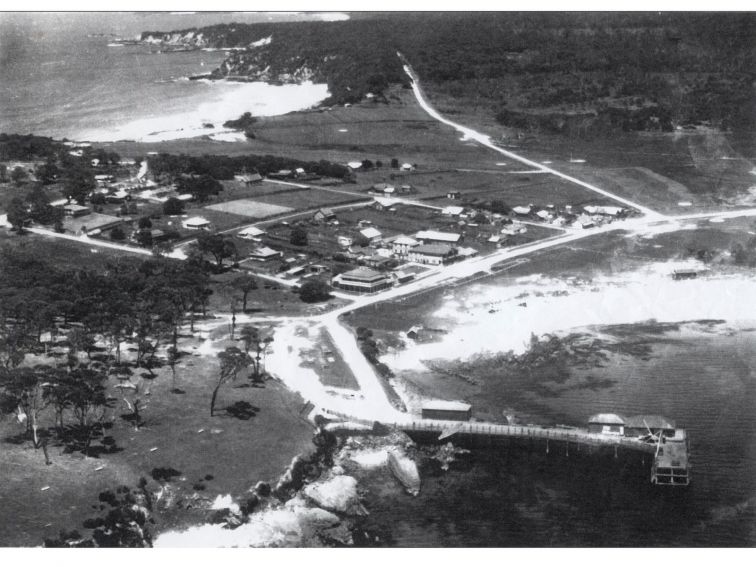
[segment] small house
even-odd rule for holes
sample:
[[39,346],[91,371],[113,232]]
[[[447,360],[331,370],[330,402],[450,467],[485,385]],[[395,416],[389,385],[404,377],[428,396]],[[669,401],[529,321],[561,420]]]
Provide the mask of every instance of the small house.
[[372,243],[380,241],[382,237],[382,233],[377,229],[373,227],[370,227],[360,230],[360,234],[367,239]]
[[462,240],[462,235],[458,233],[446,232],[431,230],[422,230],[416,233],[415,238],[426,244],[433,243],[439,243],[456,244]]
[[293,173],[292,170],[286,169],[282,169],[275,172],[267,174],[270,178],[277,179],[287,179],[293,177]]
[[197,216],[195,217],[191,217],[183,221],[182,225],[185,229],[192,230],[210,230],[211,226],[210,221],[202,217]]
[[461,198],[461,192],[459,191],[448,191],[446,197],[450,200],[457,200]]
[[282,253],[269,247],[259,247],[252,251],[249,257],[254,260],[263,261],[268,261],[281,258]]
[[588,421],[588,427],[589,433],[595,433],[615,435],[624,435],[625,419],[621,415],[610,413],[600,413],[590,417]]
[[348,162],[347,167],[354,171],[360,169],[362,166],[362,162],[358,161],[352,161]]
[[512,210],[515,214],[522,216],[526,216],[530,214],[532,209],[530,206],[516,206],[512,208]]
[[247,186],[263,182],[263,177],[258,173],[248,174],[236,175],[235,179],[243,183]]
[[672,273],[673,280],[693,279],[697,278],[698,274],[698,270],[691,268],[685,269],[675,269]]
[[68,203],[62,206],[65,215],[72,217],[79,217],[90,213],[90,208],[85,206],[80,205],[75,203]]
[[261,236],[266,234],[266,231],[258,227],[254,226],[250,226],[238,232],[237,236],[243,239],[250,240],[258,239]]
[[313,220],[319,222],[332,220],[336,218],[336,216],[333,210],[329,208],[319,208],[313,215]]
[[337,242],[340,246],[345,248],[351,246],[353,243],[353,239],[348,236],[340,235],[338,236],[337,237]]
[[441,214],[445,216],[460,216],[464,211],[464,207],[458,206],[448,206],[441,210]]
[[408,171],[413,171],[415,170],[415,166],[409,163],[405,163],[401,165],[400,170],[403,171],[410,172]]
[[415,192],[415,188],[411,185],[405,184],[399,187],[399,193],[404,194],[410,194]]
[[415,340],[419,337],[422,330],[423,330],[423,326],[421,325],[414,325],[405,333],[406,337]]
[[291,278],[296,277],[302,275],[305,271],[305,267],[301,266],[297,266],[285,271],[284,273],[284,277]]
[[595,227],[595,223],[593,219],[588,216],[583,214],[578,217],[571,225],[575,228],[579,228],[586,229]]
[[400,270],[394,272],[394,276],[396,279],[397,283],[402,284],[414,280],[416,274],[409,272],[407,272]]
[[421,407],[421,412],[423,419],[447,420],[454,421],[468,421],[472,418],[471,405],[463,402],[456,401],[434,400],[423,403]]
[[402,235],[394,239],[392,243],[392,252],[397,255],[402,257],[407,255],[409,251],[420,244],[420,242],[413,238],[406,236]]

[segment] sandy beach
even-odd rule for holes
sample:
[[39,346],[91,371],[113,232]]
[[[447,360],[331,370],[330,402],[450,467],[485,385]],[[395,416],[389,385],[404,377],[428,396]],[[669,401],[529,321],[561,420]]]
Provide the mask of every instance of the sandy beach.
[[93,142],[108,142],[126,140],[141,142],[158,142],[203,136],[207,136],[216,141],[230,142],[245,141],[244,134],[222,127],[225,121],[237,118],[245,112],[250,112],[255,116],[275,116],[312,107],[329,96],[327,85],[307,82],[301,84],[271,85],[263,82],[247,83],[201,80],[196,82],[198,89],[209,89],[208,101],[200,104],[193,110],[137,119],[115,127],[85,130],[77,135],[77,139]]

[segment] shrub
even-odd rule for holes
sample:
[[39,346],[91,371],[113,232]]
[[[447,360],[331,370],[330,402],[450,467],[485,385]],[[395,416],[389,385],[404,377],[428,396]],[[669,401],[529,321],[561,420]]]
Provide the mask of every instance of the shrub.
[[307,281],[300,287],[299,294],[301,300],[307,303],[312,303],[326,301],[330,298],[330,286],[322,280],[311,279]]

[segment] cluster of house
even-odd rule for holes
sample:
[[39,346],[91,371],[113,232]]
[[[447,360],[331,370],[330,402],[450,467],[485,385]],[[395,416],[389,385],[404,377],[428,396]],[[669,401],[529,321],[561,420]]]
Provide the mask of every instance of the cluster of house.
[[519,205],[512,208],[512,212],[517,217],[526,217],[536,221],[546,223],[560,227],[567,226],[586,229],[601,225],[616,219],[625,217],[628,213],[627,209],[615,206],[586,205],[579,209],[568,204],[561,208],[551,205],[541,208],[530,205]]

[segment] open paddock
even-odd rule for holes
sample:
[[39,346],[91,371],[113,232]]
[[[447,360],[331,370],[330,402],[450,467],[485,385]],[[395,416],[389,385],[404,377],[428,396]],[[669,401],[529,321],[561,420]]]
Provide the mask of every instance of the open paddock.
[[384,237],[405,233],[412,233],[433,225],[440,216],[439,211],[427,208],[402,205],[394,206],[395,211],[387,210],[380,211],[370,206],[356,210],[338,212],[337,217],[342,228],[353,227],[355,231],[358,221],[370,221],[370,225],[381,231]]
[[228,201],[206,206],[205,209],[249,217],[256,219],[260,219],[268,217],[277,216],[294,210],[289,207],[256,201],[248,199],[237,199],[239,200]]
[[319,207],[326,207],[369,199],[370,197],[366,195],[363,197],[340,192],[330,191],[323,189],[313,188],[304,190],[273,194],[262,196],[256,199],[257,202],[286,207],[295,210],[313,209]]

